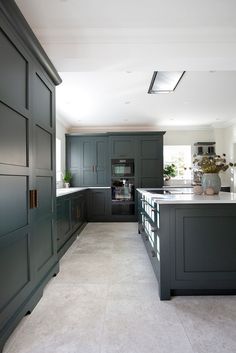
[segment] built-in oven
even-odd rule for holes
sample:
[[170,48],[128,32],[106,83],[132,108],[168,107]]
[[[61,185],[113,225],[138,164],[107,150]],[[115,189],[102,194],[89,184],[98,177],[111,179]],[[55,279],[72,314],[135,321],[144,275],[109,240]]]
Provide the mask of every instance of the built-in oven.
[[112,159],[111,164],[111,172],[112,178],[116,178],[133,177],[134,175],[134,159]]
[[115,215],[134,215],[135,199],[134,201],[135,195],[134,180],[133,178],[119,179],[118,178],[112,180],[111,192],[112,192],[112,214]]
[[135,173],[134,166],[134,159],[111,159],[111,173],[112,177],[111,181],[112,205],[112,215],[134,215],[135,211],[135,188],[134,186],[135,182],[134,171]]

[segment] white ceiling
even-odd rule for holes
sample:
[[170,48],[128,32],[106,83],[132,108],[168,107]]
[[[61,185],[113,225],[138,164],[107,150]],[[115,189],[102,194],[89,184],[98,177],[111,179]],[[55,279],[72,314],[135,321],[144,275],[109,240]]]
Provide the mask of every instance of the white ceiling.
[[[236,0],[144,0],[20,0],[15,0],[62,77],[63,82],[57,89],[57,115],[68,127],[107,129],[151,129],[190,126],[197,127],[221,126],[236,118],[235,88],[236,84]],[[148,95],[147,92],[154,70],[183,70],[187,71],[175,92],[163,95]]]

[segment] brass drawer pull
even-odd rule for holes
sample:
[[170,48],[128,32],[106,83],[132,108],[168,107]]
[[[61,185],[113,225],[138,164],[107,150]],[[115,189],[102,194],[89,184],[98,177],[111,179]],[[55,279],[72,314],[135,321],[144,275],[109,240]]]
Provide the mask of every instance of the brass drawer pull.
[[38,208],[38,192],[35,188],[34,190],[30,190],[29,193],[30,205],[30,209],[37,208]]

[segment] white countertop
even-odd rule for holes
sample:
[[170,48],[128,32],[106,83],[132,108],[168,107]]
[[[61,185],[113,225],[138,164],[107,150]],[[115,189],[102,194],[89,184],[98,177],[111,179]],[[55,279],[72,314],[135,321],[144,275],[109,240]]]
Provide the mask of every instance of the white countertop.
[[56,189],[56,196],[58,197],[73,193],[89,189],[110,189],[110,187],[71,187],[69,188],[60,188]]
[[[196,195],[192,193],[185,193],[183,188],[183,193],[179,194],[154,194],[147,191],[152,189],[147,188],[143,189],[138,188],[137,191],[143,194],[145,198],[148,202],[156,202],[160,204],[205,204],[212,203],[210,204],[231,203],[236,203],[236,193],[220,192],[219,194],[210,196],[206,195]],[[158,190],[156,187],[155,190]]]

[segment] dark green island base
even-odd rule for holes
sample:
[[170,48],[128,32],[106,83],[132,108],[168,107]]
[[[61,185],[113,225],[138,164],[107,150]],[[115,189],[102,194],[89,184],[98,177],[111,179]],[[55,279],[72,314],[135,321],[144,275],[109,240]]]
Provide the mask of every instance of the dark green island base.
[[184,195],[161,196],[155,199],[154,195],[147,192],[143,189],[139,189],[138,195],[139,211],[139,218],[138,229],[143,239],[159,284],[159,295],[161,300],[169,300],[173,295],[236,294],[236,194],[221,193],[215,196],[204,196],[188,195],[184,201]]

